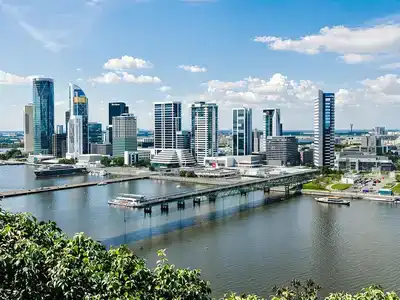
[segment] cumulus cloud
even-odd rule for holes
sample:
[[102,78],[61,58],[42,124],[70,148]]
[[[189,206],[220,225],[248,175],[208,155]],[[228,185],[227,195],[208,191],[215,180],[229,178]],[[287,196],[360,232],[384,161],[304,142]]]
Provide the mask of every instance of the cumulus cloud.
[[126,72],[119,72],[118,74],[113,72],[107,72],[109,73],[105,73],[98,77],[92,78],[89,81],[93,83],[112,84],[123,82],[127,83],[131,83],[138,84],[161,83],[161,79],[157,77],[147,76],[141,75],[137,76],[130,74]]
[[180,65],[177,67],[186,71],[194,73],[198,73],[207,72],[207,69],[205,67],[201,67],[196,65]]
[[381,69],[400,69],[400,62],[395,62],[397,63],[392,63],[383,65],[382,64]]
[[34,78],[39,77],[37,76],[28,76],[26,77],[13,74],[5,72],[0,70],[0,85],[7,85],[26,84],[30,84]]
[[113,58],[108,60],[104,65],[104,69],[111,70],[118,70],[137,69],[141,69],[152,68],[153,64],[150,62],[143,59],[125,55],[120,58]]
[[171,90],[172,88],[168,86],[163,86],[158,89],[158,90],[162,92],[167,92]]
[[294,39],[287,39],[282,37],[270,36],[256,36],[253,41],[266,44],[270,49],[278,51],[293,51],[313,55],[323,52],[328,52],[340,54],[342,59],[347,63],[359,63],[372,60],[375,55],[393,53],[397,51],[400,45],[400,24],[392,23],[376,25],[371,27],[351,28],[344,26],[325,27],[321,29],[318,34],[310,35]]

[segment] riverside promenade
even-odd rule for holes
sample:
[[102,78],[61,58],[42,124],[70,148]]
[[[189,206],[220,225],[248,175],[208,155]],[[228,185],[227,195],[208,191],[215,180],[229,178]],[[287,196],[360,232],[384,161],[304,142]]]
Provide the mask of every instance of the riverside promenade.
[[106,184],[110,184],[123,182],[137,180],[145,179],[149,179],[149,176],[145,175],[146,176],[137,176],[121,178],[112,179],[101,181],[72,184],[67,184],[58,186],[40,187],[41,188],[26,189],[10,191],[6,191],[0,192],[0,199],[5,198],[14,197],[33,194],[63,190],[70,189],[94,186],[101,182]]

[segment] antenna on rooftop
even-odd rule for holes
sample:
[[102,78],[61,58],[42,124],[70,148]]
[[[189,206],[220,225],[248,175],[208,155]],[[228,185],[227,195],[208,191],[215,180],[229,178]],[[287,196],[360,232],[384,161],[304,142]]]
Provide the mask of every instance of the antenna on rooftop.
[[350,133],[353,133],[353,124],[350,124]]

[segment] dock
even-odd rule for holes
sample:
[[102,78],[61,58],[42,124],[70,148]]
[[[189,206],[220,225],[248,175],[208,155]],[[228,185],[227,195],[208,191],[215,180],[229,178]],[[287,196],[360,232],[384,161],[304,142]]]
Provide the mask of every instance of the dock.
[[59,186],[53,186],[28,189],[9,191],[0,192],[0,199],[27,195],[48,192],[52,192],[62,190],[87,187],[95,186],[101,182],[108,184],[118,183],[123,182],[145,179],[149,179],[149,176],[136,176],[132,177],[128,177],[122,178],[112,179],[101,181],[72,184],[67,184]]

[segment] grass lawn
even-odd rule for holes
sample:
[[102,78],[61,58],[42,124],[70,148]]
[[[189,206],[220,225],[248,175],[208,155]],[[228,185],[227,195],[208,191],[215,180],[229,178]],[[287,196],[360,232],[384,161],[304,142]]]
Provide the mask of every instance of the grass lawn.
[[396,194],[400,194],[400,184],[398,184],[393,188],[392,189],[393,193]]
[[313,182],[308,182],[310,183],[303,184],[303,189],[314,190],[325,190],[325,188],[320,185]]
[[393,183],[387,183],[389,184],[385,184],[385,186],[383,188],[389,189],[393,187],[394,186],[396,185]]
[[345,190],[352,186],[353,185],[349,184],[337,183],[338,184],[333,184],[331,187],[332,189],[337,190]]

